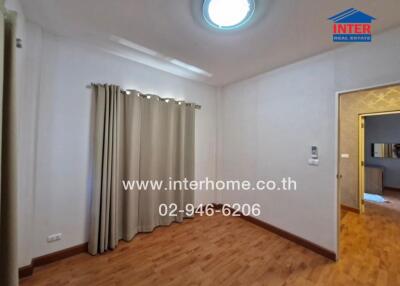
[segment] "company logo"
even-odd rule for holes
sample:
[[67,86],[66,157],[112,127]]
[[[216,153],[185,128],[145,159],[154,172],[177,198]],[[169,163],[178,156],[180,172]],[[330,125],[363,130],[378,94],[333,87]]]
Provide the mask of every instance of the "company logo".
[[371,22],[377,19],[373,17],[353,8],[350,8],[332,17],[327,18],[333,22],[333,42],[371,42],[372,38],[371,29]]

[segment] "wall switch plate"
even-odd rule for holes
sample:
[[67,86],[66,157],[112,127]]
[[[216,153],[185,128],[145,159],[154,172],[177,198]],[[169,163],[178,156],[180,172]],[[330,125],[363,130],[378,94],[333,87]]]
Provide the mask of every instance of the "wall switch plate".
[[341,158],[346,158],[346,159],[350,157],[350,155],[348,154],[342,153],[341,156]]
[[53,234],[48,236],[47,238],[47,242],[50,242],[48,243],[56,241],[61,240],[62,234],[63,233],[56,233],[58,234]]
[[319,164],[319,159],[309,159],[308,162],[309,165],[312,166],[318,166]]

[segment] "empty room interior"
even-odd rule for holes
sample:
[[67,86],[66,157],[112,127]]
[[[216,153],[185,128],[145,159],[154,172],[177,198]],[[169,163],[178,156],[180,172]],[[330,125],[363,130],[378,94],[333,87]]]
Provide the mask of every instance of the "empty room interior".
[[400,0],[339,0],[335,1],[285,0],[0,0],[0,184],[0,286],[33,285],[167,285],[334,286],[363,285],[398,286],[400,282]]

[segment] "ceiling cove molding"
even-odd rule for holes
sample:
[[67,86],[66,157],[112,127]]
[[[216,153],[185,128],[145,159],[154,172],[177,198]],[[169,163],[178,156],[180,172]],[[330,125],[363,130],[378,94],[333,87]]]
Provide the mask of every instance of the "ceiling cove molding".
[[156,69],[184,78],[209,84],[206,80],[212,78],[212,74],[198,67],[189,64],[175,58],[169,57],[151,49],[145,47],[123,38],[113,35],[109,36],[101,35],[87,35],[85,36],[74,38],[74,39],[87,45],[95,47],[103,51],[121,58],[145,65],[152,68]]

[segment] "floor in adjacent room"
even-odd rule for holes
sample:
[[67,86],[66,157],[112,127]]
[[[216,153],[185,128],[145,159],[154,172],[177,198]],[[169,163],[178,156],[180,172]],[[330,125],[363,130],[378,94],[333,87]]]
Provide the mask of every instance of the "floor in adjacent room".
[[197,217],[184,223],[156,229],[152,234],[140,234],[130,243],[122,242],[116,250],[101,256],[94,257],[87,254],[82,254],[36,269],[33,276],[22,280],[20,285],[190,285],[320,285],[351,286],[362,285],[384,285],[391,286],[400,285],[400,192],[391,192],[391,204],[377,204],[367,203],[365,215],[360,215],[350,212],[345,212],[342,217],[341,228],[341,261],[336,263],[282,238],[240,218],[218,216],[212,217]]
[[396,190],[396,191],[392,189],[384,189],[384,193],[383,196],[386,202],[387,203],[381,204],[377,204],[394,210],[398,210],[396,211],[400,212],[400,190]]

